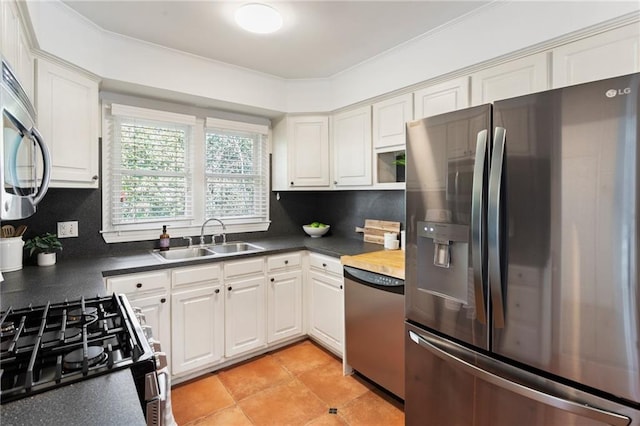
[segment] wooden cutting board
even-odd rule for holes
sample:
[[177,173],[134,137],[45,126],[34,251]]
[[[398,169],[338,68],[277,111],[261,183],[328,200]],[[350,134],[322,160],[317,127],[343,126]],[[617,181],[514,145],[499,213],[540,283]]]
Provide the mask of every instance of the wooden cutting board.
[[365,219],[364,236],[364,241],[377,244],[384,245],[384,233],[391,232],[395,233],[399,235],[400,231],[400,222],[385,221],[381,220]]
[[358,255],[348,256],[346,255],[341,257],[341,263],[345,265],[401,279],[405,279],[405,252],[402,250],[382,250]]

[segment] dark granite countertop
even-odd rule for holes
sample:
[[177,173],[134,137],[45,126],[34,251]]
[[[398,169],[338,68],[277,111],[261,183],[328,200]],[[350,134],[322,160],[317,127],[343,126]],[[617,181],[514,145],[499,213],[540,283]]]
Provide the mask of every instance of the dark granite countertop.
[[[0,309],[5,310],[11,307],[18,308],[30,305],[36,306],[43,305],[50,301],[54,302],[106,295],[103,277],[228,260],[229,256],[174,262],[162,261],[149,252],[134,252],[115,256],[73,259],[61,261],[55,265],[46,267],[28,266],[18,271],[4,273],[4,282],[0,283]],[[114,424],[141,425],[145,424],[131,373],[127,370],[97,377],[0,406],[0,424],[5,425],[48,424],[52,422],[69,425],[94,424],[107,425]],[[351,255],[380,250],[380,245],[365,243],[361,240],[335,237],[312,238],[295,236],[247,241],[265,248],[262,252],[239,255],[245,257],[266,255],[297,250],[307,250],[338,258],[343,255]]]

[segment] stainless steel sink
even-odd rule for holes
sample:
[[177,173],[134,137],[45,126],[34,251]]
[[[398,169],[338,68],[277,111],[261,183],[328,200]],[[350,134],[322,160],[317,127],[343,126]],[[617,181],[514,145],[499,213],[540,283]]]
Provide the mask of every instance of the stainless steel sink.
[[173,248],[169,250],[165,251],[154,250],[152,253],[159,257],[163,260],[169,261],[186,260],[196,258],[209,257],[214,256],[217,254],[207,248],[203,247],[182,247],[178,248]]
[[260,251],[265,249],[261,247],[247,242],[230,242],[222,244],[203,247],[197,246],[172,248],[166,251],[153,250],[152,254],[164,261],[177,261],[220,256],[229,256]]
[[219,245],[209,246],[209,250],[221,255],[236,254],[240,254],[250,252],[261,251],[265,249],[261,247],[253,244],[243,242],[230,242]]

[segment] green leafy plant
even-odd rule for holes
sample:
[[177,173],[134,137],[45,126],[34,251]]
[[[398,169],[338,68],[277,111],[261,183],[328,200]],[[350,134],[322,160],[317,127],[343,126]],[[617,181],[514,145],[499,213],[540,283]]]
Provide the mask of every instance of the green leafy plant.
[[53,253],[57,250],[62,250],[62,245],[58,238],[56,234],[46,233],[41,235],[34,237],[26,241],[24,247],[29,250],[30,256],[36,253]]
[[396,156],[395,160],[391,164],[405,166],[406,164],[406,157],[405,153],[403,153],[401,154]]

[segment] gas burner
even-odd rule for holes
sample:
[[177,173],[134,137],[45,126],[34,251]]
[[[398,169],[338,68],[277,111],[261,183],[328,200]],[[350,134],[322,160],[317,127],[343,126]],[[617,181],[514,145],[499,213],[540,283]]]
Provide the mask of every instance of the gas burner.
[[70,310],[67,315],[68,320],[71,322],[81,321],[85,317],[93,317],[97,318],[97,314],[98,310],[96,307],[90,306],[85,308],[84,313],[81,308],[78,308]]
[[[63,360],[63,369],[66,371],[80,370],[83,366],[84,352],[82,347],[64,355]],[[107,357],[107,353],[104,353],[104,348],[100,346],[88,346],[87,351],[87,363],[88,367],[93,367],[105,361]]]
[[70,327],[65,329],[64,333],[64,337],[65,341],[70,341],[79,339],[82,335],[82,329],[75,327]]

